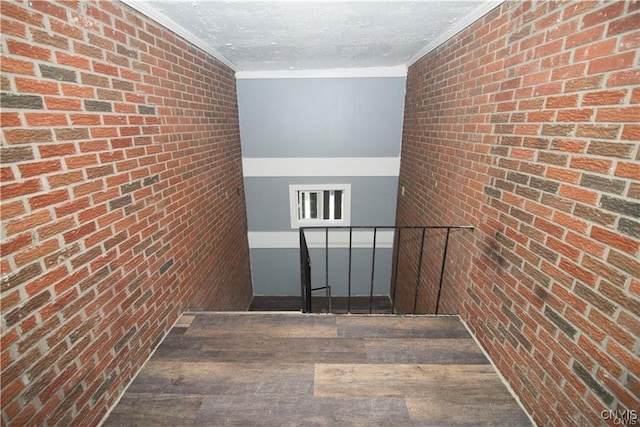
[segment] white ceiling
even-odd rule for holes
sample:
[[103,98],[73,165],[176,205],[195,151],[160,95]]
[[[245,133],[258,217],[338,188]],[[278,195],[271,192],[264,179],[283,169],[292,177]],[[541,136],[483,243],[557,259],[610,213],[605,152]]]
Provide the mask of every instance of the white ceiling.
[[188,0],[124,0],[130,5],[222,60],[237,71],[321,70],[330,69],[407,66],[480,17],[502,1],[493,0],[439,0],[406,1],[394,0],[355,1],[326,1]]

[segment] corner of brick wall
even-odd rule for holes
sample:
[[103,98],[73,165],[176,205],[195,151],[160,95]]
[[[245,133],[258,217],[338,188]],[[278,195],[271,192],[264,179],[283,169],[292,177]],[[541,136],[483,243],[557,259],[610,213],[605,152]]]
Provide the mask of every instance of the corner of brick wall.
[[2,425],[97,425],[181,312],[187,309],[246,309],[252,296],[234,72],[170,32],[118,2],[1,1],[0,7],[2,38],[0,93],[2,134],[1,157],[1,255],[2,335],[1,341]]
[[456,273],[460,281],[450,299],[539,425],[594,425],[620,423],[625,410],[640,409],[640,151],[640,2],[627,1],[600,2],[582,1],[508,1],[411,66],[408,74],[400,181],[407,194],[398,198],[397,225],[474,225],[476,231],[461,239],[465,254],[459,256],[470,269]]

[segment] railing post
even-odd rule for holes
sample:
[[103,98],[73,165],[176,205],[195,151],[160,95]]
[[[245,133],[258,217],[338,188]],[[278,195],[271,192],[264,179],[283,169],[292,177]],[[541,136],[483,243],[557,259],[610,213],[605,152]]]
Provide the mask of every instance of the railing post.
[[303,227],[300,227],[299,231],[300,241],[300,258],[301,280],[302,313],[308,313],[312,312],[311,291],[311,263]]
[[421,243],[419,257],[419,262],[417,274],[416,289],[415,288],[414,301],[413,310],[412,314],[415,314],[417,306],[417,301],[420,283],[421,271],[423,254],[425,234],[426,228],[423,226],[421,236]]
[[397,228],[398,239],[396,249],[394,277],[393,283],[394,283],[392,298],[391,314],[393,314],[395,310],[396,293],[397,287],[398,266],[400,249],[401,241],[401,234],[402,228]]
[[377,231],[377,227],[374,227],[373,240],[372,260],[371,283],[370,291],[369,310],[369,314],[372,314],[372,310],[373,296],[374,288],[375,266],[376,244]]
[[351,284],[352,266],[352,245],[353,227],[349,225],[349,245],[348,268],[348,294],[347,309],[347,313],[350,314],[351,300],[351,290],[352,282]]
[[439,311],[439,306],[442,288],[443,282],[444,273],[446,264],[446,260],[448,249],[449,239],[451,228],[448,226],[445,241],[444,250],[441,268],[440,274],[438,291],[437,295],[435,313],[437,316]]
[[328,245],[329,235],[329,227],[325,227],[325,287],[328,307],[328,311],[332,310],[331,309],[331,303],[328,288],[329,290],[329,260],[328,249],[329,243]]

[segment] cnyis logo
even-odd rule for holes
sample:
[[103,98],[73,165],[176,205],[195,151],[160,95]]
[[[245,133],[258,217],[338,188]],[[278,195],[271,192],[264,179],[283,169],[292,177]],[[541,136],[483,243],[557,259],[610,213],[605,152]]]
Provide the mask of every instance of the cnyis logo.
[[627,426],[640,425],[640,422],[637,410],[604,410],[600,413],[603,420],[611,422],[615,425],[625,425]]

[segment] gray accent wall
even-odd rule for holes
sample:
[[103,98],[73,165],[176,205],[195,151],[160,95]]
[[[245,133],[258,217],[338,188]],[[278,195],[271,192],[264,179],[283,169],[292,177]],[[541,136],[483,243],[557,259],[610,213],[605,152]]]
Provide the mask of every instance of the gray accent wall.
[[351,184],[351,225],[395,225],[395,203],[397,195],[398,177],[250,177],[245,179],[245,190],[247,201],[248,231],[291,231],[289,192],[289,184]]
[[[360,160],[375,157],[399,158],[404,107],[405,77],[391,77],[333,78],[290,78],[238,79],[237,84],[241,139],[243,158],[267,161],[274,158],[354,158]],[[394,225],[399,176],[291,176],[283,170],[283,176],[245,176],[245,190],[249,232],[291,232],[289,184],[351,184],[351,225]],[[254,295],[300,295],[300,265],[298,248],[280,248],[274,247],[250,248]],[[369,295],[371,282],[371,249],[359,248],[353,250],[353,295]],[[330,249],[330,282],[334,287],[334,295],[346,295],[348,276],[348,249]],[[377,248],[374,294],[388,294],[391,276],[392,248]],[[313,285],[324,285],[324,249],[311,249]]]
[[[253,248],[251,254],[254,295],[300,295],[300,257],[298,249],[283,249],[279,248],[257,249]],[[365,248],[352,249],[352,296],[370,295],[371,281],[372,250]],[[349,276],[348,271],[348,249],[342,248],[329,249],[329,283],[332,287],[332,296],[347,296]],[[377,248],[374,278],[374,295],[388,295],[392,271],[393,248]],[[311,248],[310,253],[312,265],[312,287],[320,287],[325,285],[325,249]],[[319,291],[318,295],[324,295]]]
[[405,77],[370,77],[366,78],[303,78],[281,79],[238,79],[237,84],[241,137],[243,157],[399,157],[404,107]]

